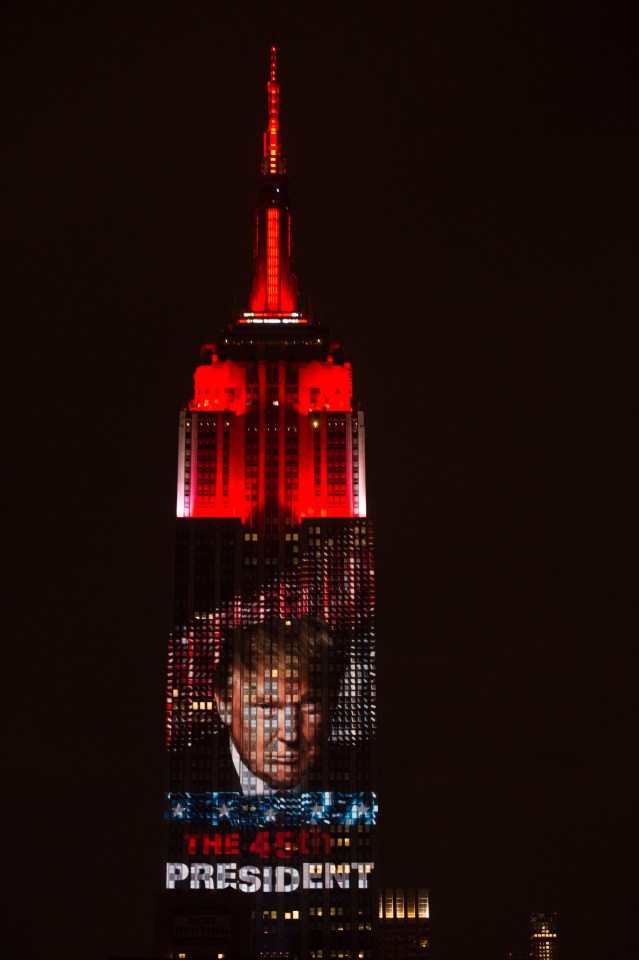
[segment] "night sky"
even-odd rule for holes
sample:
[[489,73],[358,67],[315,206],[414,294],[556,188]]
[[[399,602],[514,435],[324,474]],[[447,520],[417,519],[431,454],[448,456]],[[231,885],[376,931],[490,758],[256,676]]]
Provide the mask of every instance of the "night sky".
[[6,265],[3,377],[12,439],[6,441],[5,556],[20,576],[5,605],[6,768],[3,874],[16,898],[4,923],[5,957],[90,959],[150,954],[153,897],[160,877],[165,652],[170,623],[178,411],[188,397],[198,349],[246,307],[251,269],[251,214],[265,122],[268,43],[279,44],[282,136],[291,179],[295,265],[303,300],[346,348],[367,422],[369,513],[376,525],[379,682],[380,877],[386,884],[430,886],[434,960],[497,960],[526,946],[530,910],[558,911],[564,960],[625,956],[636,941],[629,837],[634,821],[630,768],[636,680],[631,665],[633,575],[628,520],[630,452],[636,439],[627,332],[637,311],[628,284],[636,206],[629,16],[618,4],[464,3],[439,1],[416,4],[289,4],[15,4],[4,20]]

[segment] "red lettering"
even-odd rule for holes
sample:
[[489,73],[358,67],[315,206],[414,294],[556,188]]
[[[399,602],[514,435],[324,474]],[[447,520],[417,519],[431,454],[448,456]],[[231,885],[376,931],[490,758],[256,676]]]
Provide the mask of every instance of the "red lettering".
[[266,831],[259,831],[249,848],[249,852],[256,854],[264,859],[270,857],[271,853],[270,846],[270,834]]
[[275,837],[275,855],[280,859],[290,859],[296,851],[295,834],[291,831],[277,831]]
[[239,833],[230,833],[224,835],[224,853],[227,855],[239,855],[240,851],[240,837]]
[[309,831],[304,828],[300,832],[298,836],[298,847],[299,851],[302,855],[306,855],[310,853],[310,849],[308,845],[308,840],[310,836]]
[[[255,854],[263,859],[274,857],[280,860],[289,860],[297,853],[302,855],[331,854],[331,838],[329,832],[316,829],[308,830],[304,828],[297,833],[293,831],[277,831],[273,833],[267,830],[258,831],[249,847],[249,852]],[[240,855],[240,833],[230,833],[224,835],[224,854],[229,855]],[[206,845],[208,839],[204,837],[203,852],[208,852]],[[222,852],[216,847],[215,853]]]
[[197,841],[201,839],[201,834],[184,834],[184,839],[188,842],[187,851],[189,855],[193,855],[197,853]]
[[[329,854],[331,851],[331,841],[330,836],[326,831],[313,830],[311,834],[311,852],[316,854],[323,852]],[[322,852],[322,844],[324,848]]]
[[223,846],[222,837],[219,833],[209,837],[205,835],[202,839],[202,853],[207,856],[211,851],[216,855],[221,855],[223,851]]

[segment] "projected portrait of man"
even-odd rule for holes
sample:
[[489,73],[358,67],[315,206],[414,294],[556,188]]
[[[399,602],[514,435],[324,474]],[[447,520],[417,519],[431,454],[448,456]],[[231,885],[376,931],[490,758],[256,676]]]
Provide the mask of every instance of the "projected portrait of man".
[[306,616],[296,620],[269,618],[257,624],[235,628],[225,645],[216,675],[215,694],[219,716],[228,734],[231,759],[242,793],[252,795],[283,793],[295,794],[308,789],[310,776],[318,768],[329,737],[331,712],[336,701],[343,669],[338,660],[327,624]]

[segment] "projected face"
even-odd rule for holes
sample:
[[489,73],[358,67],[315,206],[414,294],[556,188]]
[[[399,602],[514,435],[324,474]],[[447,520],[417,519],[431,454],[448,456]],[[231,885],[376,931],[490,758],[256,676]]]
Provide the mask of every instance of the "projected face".
[[218,692],[218,709],[243,764],[270,789],[291,790],[301,784],[320,757],[323,745],[328,736],[328,720],[322,707],[321,688],[321,650],[331,643],[326,627],[304,621],[285,621],[271,620],[251,628],[238,640],[233,655],[231,672]]

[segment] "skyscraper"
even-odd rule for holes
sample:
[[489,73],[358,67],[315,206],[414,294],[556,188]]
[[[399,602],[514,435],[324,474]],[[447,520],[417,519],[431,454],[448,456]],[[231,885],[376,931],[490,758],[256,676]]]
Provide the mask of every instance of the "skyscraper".
[[379,891],[379,920],[377,942],[377,960],[429,960],[430,952],[429,894],[426,888],[384,888]]
[[530,917],[531,929],[531,954],[534,960],[557,960],[558,955],[557,948],[557,913],[532,913]]
[[168,791],[166,802],[166,858],[158,951],[173,957],[233,956],[233,917],[244,916],[252,925],[254,955],[370,958],[378,904],[373,887],[377,803],[374,791],[375,669],[373,638],[373,532],[366,511],[364,416],[353,404],[352,374],[342,346],[330,342],[328,331],[301,310],[291,256],[291,219],[285,161],[280,136],[276,50],[271,48],[267,123],[255,213],[253,272],[248,309],[202,350],[190,402],[179,418],[174,624],[169,651],[167,702]]

